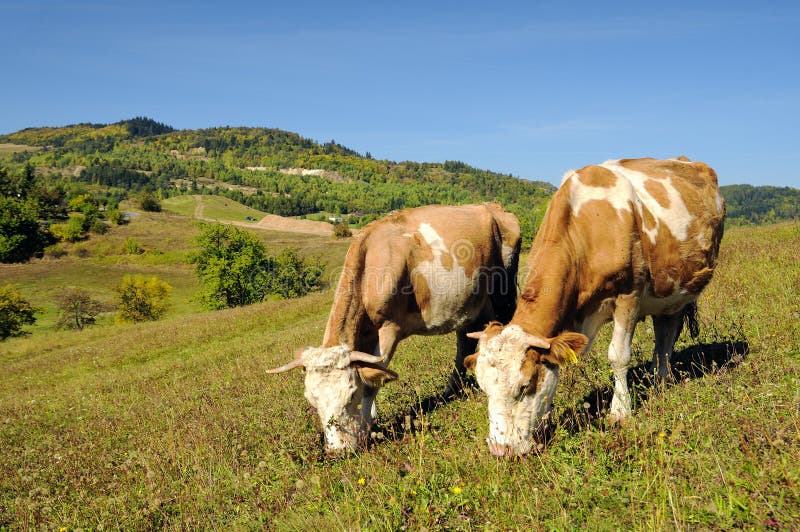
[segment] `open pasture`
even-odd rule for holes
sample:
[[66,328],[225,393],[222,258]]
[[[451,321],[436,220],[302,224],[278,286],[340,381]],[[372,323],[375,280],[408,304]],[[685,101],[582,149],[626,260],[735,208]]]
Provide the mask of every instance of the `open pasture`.
[[[159,322],[45,334],[10,340],[0,345],[0,527],[169,528],[398,528],[671,529],[793,528],[800,526],[800,267],[800,224],[728,230],[714,279],[700,300],[701,337],[678,340],[672,384],[659,391],[650,387],[644,367],[653,348],[650,320],[639,324],[634,345],[634,415],[624,426],[606,426],[601,412],[610,397],[611,376],[606,358],[609,330],[605,328],[591,353],[562,371],[551,428],[538,451],[518,461],[491,458],[484,442],[488,432],[485,396],[476,388],[452,402],[439,406],[427,400],[444,389],[455,349],[454,335],[402,341],[391,367],[401,375],[378,395],[381,433],[367,452],[331,459],[323,455],[317,416],[306,405],[301,374],[265,375],[264,370],[291,359],[296,348],[321,342],[333,289],[296,300],[271,302],[213,313],[185,310]],[[329,250],[329,265],[340,265],[346,244],[322,238],[283,235],[267,241],[282,245],[291,238],[312,250]],[[22,265],[14,280],[29,294],[40,281]],[[87,264],[105,265],[116,261],[89,257]],[[158,243],[140,234],[144,247]]]

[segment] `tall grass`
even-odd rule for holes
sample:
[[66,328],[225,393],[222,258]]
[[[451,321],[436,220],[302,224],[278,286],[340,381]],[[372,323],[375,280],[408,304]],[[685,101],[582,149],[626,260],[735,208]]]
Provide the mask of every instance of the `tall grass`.
[[653,349],[650,320],[639,325],[634,346],[635,413],[623,426],[606,426],[602,411],[610,396],[611,378],[605,356],[608,330],[590,355],[563,371],[551,428],[536,453],[516,461],[491,458],[484,442],[488,432],[485,397],[472,389],[463,398],[431,409],[426,399],[443,390],[455,350],[454,337],[410,338],[401,344],[392,366],[401,376],[379,394],[380,432],[369,451],[331,459],[323,455],[317,418],[304,401],[302,375],[267,376],[263,370],[289,359],[296,348],[320,343],[332,295],[331,290],[294,301],[272,302],[227,311],[178,315],[162,322],[41,335],[4,342],[0,352],[0,527],[167,528],[244,528],[493,529],[715,529],[800,527],[800,350],[798,313],[800,224],[736,229],[726,233],[718,272],[700,302],[702,337],[678,341],[673,383],[659,390],[651,387],[643,367]]

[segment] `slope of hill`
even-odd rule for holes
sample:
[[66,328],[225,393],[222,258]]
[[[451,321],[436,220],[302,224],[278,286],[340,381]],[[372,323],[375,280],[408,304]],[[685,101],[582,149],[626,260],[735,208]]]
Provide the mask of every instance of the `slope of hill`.
[[[0,142],[42,147],[38,152],[13,153],[5,160],[13,173],[25,165],[33,165],[39,174],[61,175],[69,167],[86,184],[129,191],[145,188],[158,189],[166,196],[184,192],[221,194],[266,213],[292,216],[322,212],[367,214],[365,221],[395,209],[435,203],[467,203],[499,200],[521,218],[526,234],[532,234],[554,186],[543,182],[534,182],[471,167],[459,162],[429,163],[380,161],[361,155],[333,141],[321,144],[286,131],[263,128],[218,128],[177,131],[149,119],[135,119],[110,125],[84,124],[59,128],[32,128],[0,137]],[[207,188],[209,180],[236,186]]]
[[[800,243],[798,224],[732,229],[725,235],[716,276],[699,302],[703,329],[699,340],[678,342],[673,383],[656,391],[644,379],[634,387],[635,413],[624,426],[607,426],[592,414],[607,401],[612,383],[604,350],[610,335],[607,326],[592,353],[562,371],[549,442],[537,453],[516,461],[491,458],[484,442],[488,430],[486,397],[478,391],[421,415],[414,408],[445,385],[455,350],[454,336],[409,338],[402,343],[392,363],[401,380],[387,385],[379,397],[381,439],[361,455],[329,458],[323,454],[317,417],[304,400],[302,374],[266,375],[263,370],[289,360],[296,348],[320,343],[333,290],[296,300],[271,302],[219,312],[174,316],[160,322],[39,335],[7,341],[0,352],[0,528],[114,528],[137,529],[227,528],[346,529],[519,529],[531,527],[546,529],[792,529],[800,526],[800,410],[800,351],[797,291],[800,267],[794,254]],[[652,333],[648,322],[639,325],[634,345],[635,374],[641,376],[652,351]]]
[[800,218],[800,190],[788,187],[737,185],[719,187],[726,202],[727,212],[727,222],[731,224],[753,224],[774,223],[779,221],[796,219]]

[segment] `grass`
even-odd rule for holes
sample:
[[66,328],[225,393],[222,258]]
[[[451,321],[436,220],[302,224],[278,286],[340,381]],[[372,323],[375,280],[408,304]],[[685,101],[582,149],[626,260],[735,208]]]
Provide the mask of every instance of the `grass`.
[[[53,333],[59,312],[56,303],[56,297],[64,287],[79,287],[89,292],[94,299],[113,304],[115,296],[114,289],[126,274],[155,275],[172,286],[170,317],[199,313],[203,310],[194,297],[199,288],[193,266],[187,263],[189,253],[194,247],[193,240],[200,232],[198,222],[174,214],[137,212],[128,224],[111,227],[110,232],[104,235],[91,234],[87,240],[72,244],[63,243],[58,245],[65,255],[59,258],[48,257],[23,264],[0,264],[0,276],[3,284],[10,283],[19,289],[25,298],[44,310],[37,317],[37,325],[29,329],[35,337]],[[308,237],[298,242],[296,234],[256,229],[255,233],[267,244],[268,251],[274,254],[288,247],[296,248],[303,255],[321,257],[328,272],[326,282],[335,284],[348,242],[325,237]],[[113,324],[113,312],[99,316],[99,325]],[[132,241],[141,253],[130,254],[125,250]]]
[[162,207],[167,211],[181,215],[195,218],[228,222],[234,221],[243,222],[249,217],[257,221],[264,217],[265,213],[224,197],[203,195],[181,195],[162,200]]
[[[39,335],[4,342],[0,354],[0,528],[229,528],[506,529],[731,529],[796,528],[800,526],[800,304],[799,224],[738,229],[727,232],[716,277],[700,301],[703,328],[699,340],[679,340],[674,384],[655,391],[635,368],[635,414],[624,426],[606,426],[600,414],[610,395],[611,376],[604,353],[610,331],[605,330],[593,353],[562,373],[552,428],[541,451],[519,460],[496,460],[488,454],[484,441],[488,431],[485,396],[478,391],[426,413],[413,412],[430,396],[444,388],[454,350],[454,336],[407,339],[401,344],[392,366],[402,376],[379,394],[383,438],[362,454],[327,460],[323,455],[317,418],[304,401],[301,373],[272,377],[263,370],[289,359],[296,347],[319,344],[332,297],[331,290],[298,300],[274,302],[213,313],[188,313],[153,323]],[[634,348],[637,367],[647,360],[653,344],[650,321],[639,325]]]
[[37,151],[43,148],[39,146],[32,146],[19,144],[7,143],[0,143],[0,156],[1,156],[18,152],[31,151]]

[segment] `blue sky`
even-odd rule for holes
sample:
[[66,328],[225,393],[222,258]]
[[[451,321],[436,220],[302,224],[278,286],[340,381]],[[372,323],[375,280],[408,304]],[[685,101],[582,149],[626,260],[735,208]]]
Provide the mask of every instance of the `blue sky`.
[[178,128],[244,125],[278,127],[321,141],[334,140],[360,152],[386,159],[428,161],[460,160],[479,167],[558,183],[565,170],[618,157],[687,155],[715,166],[723,184],[744,183],[800,186],[800,136],[796,131],[800,110],[800,2],[774,2],[580,2],[540,1],[518,2],[239,2],[123,2],[4,0],[0,5],[0,47],[4,56],[0,77],[0,132],[6,133],[26,127],[84,122],[112,122],[142,114]]

